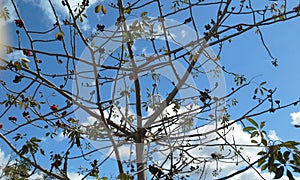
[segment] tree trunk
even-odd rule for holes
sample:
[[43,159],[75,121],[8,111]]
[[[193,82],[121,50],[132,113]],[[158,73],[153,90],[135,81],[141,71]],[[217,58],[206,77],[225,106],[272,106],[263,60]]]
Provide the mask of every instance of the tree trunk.
[[143,129],[139,128],[136,135],[136,156],[137,164],[138,180],[146,180],[146,166],[144,158],[144,140],[145,132],[144,134]]

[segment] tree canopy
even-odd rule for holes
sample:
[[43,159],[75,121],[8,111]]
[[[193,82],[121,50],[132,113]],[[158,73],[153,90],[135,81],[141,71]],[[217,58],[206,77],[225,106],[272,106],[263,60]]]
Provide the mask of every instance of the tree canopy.
[[[119,179],[123,180],[136,179],[140,180],[153,179],[226,179],[246,177],[256,179],[276,179],[285,178],[291,180],[299,178],[300,166],[300,158],[299,143],[296,137],[280,139],[267,127],[273,124],[284,127],[289,123],[285,121],[275,122],[270,119],[279,117],[280,111],[298,107],[299,97],[288,92],[282,96],[277,94],[283,86],[271,86],[277,80],[265,78],[256,73],[261,67],[266,74],[281,67],[281,59],[276,57],[281,51],[271,51],[277,45],[283,51],[292,48],[292,44],[283,45],[270,38],[270,34],[274,36],[281,36],[275,29],[288,28],[288,23],[297,22],[300,11],[300,4],[290,4],[286,1],[220,0],[174,0],[170,1],[152,0],[119,1],[74,0],[20,1],[10,0],[1,4],[1,27],[7,28],[8,39],[1,39],[0,76],[0,128],[1,150],[10,155],[1,166],[1,178],[14,179]],[[246,44],[237,47],[234,43],[240,41]],[[243,50],[250,52],[245,56],[241,53]],[[295,121],[293,129],[300,127]],[[297,79],[289,78],[293,81],[297,84]],[[283,64],[288,65],[289,58]],[[250,68],[255,65],[257,69]]]

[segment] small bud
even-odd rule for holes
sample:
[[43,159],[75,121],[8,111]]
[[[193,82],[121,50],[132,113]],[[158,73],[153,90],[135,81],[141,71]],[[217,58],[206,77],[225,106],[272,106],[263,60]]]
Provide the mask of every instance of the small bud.
[[16,26],[21,28],[24,27],[24,24],[22,20],[18,19],[16,19],[15,22]]
[[50,105],[50,109],[53,111],[57,111],[58,110],[58,106],[54,104],[51,106]]

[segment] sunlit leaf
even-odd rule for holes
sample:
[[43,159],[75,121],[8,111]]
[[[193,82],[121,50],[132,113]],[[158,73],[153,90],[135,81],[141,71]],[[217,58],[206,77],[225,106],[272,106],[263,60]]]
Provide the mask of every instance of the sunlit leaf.
[[250,138],[252,138],[258,135],[258,131],[253,131],[251,134]]
[[258,125],[256,121],[251,118],[247,117],[244,118],[247,120],[257,128],[258,128]]
[[97,5],[95,8],[95,13],[99,13],[101,8],[101,5]]
[[28,63],[27,63],[23,61],[22,62],[22,66],[27,69],[29,69],[29,67]]
[[264,171],[267,167],[268,164],[266,164],[268,163],[264,164],[261,168],[262,171]]
[[249,131],[256,130],[256,128],[254,127],[246,127],[242,130],[245,131]]
[[19,61],[17,61],[14,63],[14,67],[18,70],[21,70],[22,69],[21,64]]
[[265,146],[267,146],[267,141],[264,139],[262,139],[262,144]]
[[266,161],[265,158],[262,159],[258,161],[258,166],[260,166]]
[[300,157],[296,154],[293,153],[293,156],[294,164],[298,166],[300,165]]
[[129,14],[130,14],[132,9],[130,8],[125,8],[124,11],[124,13]]
[[265,125],[265,121],[262,121],[260,124],[260,129],[262,129]]
[[104,15],[105,13],[106,15],[107,10],[106,12],[106,8],[103,4],[101,7],[101,10]]
[[147,12],[142,12],[140,16],[143,17],[147,15],[149,13]]
[[257,144],[259,143],[255,140],[251,140],[251,143]]
[[296,149],[295,145],[296,146],[300,144],[300,143],[295,141],[288,141],[283,143],[282,142],[282,146],[289,148],[291,148]]
[[30,60],[26,58],[21,58],[21,60],[28,63],[29,61],[30,63]]

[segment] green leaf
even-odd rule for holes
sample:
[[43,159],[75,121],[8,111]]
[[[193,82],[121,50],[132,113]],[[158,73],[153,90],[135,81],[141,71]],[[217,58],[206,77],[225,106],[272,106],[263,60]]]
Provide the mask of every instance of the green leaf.
[[265,121],[264,121],[260,123],[260,129],[262,129],[265,125]]
[[125,14],[130,14],[132,10],[131,8],[125,8],[124,11]]
[[251,140],[251,143],[253,143],[257,144],[258,142],[255,140]]
[[295,180],[291,172],[287,169],[287,173],[286,174],[289,179],[290,180]]
[[300,172],[300,168],[299,168],[295,166],[291,166],[289,167],[293,168],[294,172],[300,173],[298,172]]
[[245,131],[249,131],[256,130],[256,128],[254,127],[249,126],[251,127],[246,127],[242,130]]
[[260,86],[262,86],[266,84],[268,82],[265,81],[261,83]]
[[17,70],[21,70],[22,69],[21,64],[20,62],[16,61],[15,63],[14,61],[14,66]]
[[40,149],[40,153],[44,156],[45,156],[45,153],[43,149]]
[[21,62],[23,67],[27,69],[29,69],[29,67],[28,63],[27,63],[23,61]]
[[251,118],[247,117],[244,118],[247,120],[256,127],[258,128],[258,125],[256,121]]
[[23,145],[22,150],[21,148],[20,154],[23,155],[28,153],[28,149],[27,145]]
[[299,142],[293,141],[289,141],[282,143],[282,147],[283,146],[287,148],[297,149],[296,146],[300,144]]
[[300,157],[296,154],[293,153],[293,156],[294,164],[298,166],[300,165]]
[[284,15],[280,15],[279,18],[281,21],[284,21],[285,17],[284,19]]
[[30,141],[34,143],[39,142],[43,141],[39,139],[38,139],[35,137],[33,137],[33,139],[32,137]]
[[284,168],[285,167],[281,166],[280,167],[276,169],[276,173],[274,179],[279,179],[283,176]]
[[258,132],[259,131],[253,131],[251,134],[250,138],[252,138],[256,136],[257,136]]
[[283,155],[283,156],[286,161],[289,160],[290,151],[285,151]]
[[255,32],[255,34],[259,34],[260,33],[260,29],[257,29]]
[[116,177],[118,178],[116,179],[125,180],[130,180],[130,176],[128,174],[122,173]]
[[281,151],[278,151],[277,155],[277,159],[280,163],[284,163],[283,155],[282,155]]
[[68,118],[68,120],[67,121],[74,124],[78,122],[78,121],[73,118]]
[[261,168],[262,172],[263,171],[267,168],[268,164],[266,164],[268,163],[264,164]]
[[137,25],[138,21],[139,20],[135,20],[132,24],[131,26],[134,27]]
[[258,155],[265,155],[267,153],[265,151],[261,151],[256,154]]
[[261,143],[265,146],[267,146],[267,141],[264,139],[263,138]]
[[258,163],[258,168],[260,166],[266,161],[264,157],[263,159],[259,160]]

